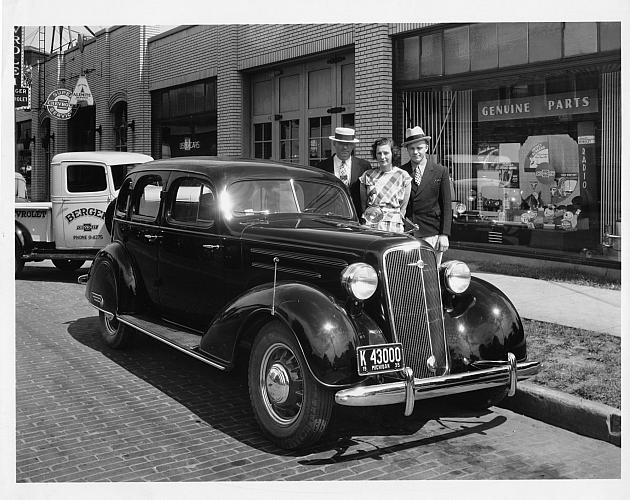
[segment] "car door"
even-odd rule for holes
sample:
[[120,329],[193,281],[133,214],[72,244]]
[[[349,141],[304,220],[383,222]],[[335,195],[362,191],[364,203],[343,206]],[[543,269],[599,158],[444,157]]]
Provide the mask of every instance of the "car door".
[[168,172],[152,172],[139,174],[132,179],[133,185],[128,220],[119,224],[121,235],[127,249],[131,254],[140,282],[139,286],[145,291],[150,302],[154,304],[159,304],[158,257],[162,233],[160,225],[162,191],[168,178]]
[[218,231],[216,203],[216,193],[208,179],[188,173],[174,173],[169,182],[159,260],[159,271],[160,287],[159,291],[161,312],[165,318],[182,325],[204,332],[214,315],[222,308],[225,302],[224,281],[224,249],[222,239]]

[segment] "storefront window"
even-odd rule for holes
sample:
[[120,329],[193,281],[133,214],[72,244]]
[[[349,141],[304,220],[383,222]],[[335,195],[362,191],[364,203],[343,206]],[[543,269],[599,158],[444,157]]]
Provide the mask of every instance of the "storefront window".
[[600,22],[600,51],[620,50],[621,46],[621,31],[619,22]]
[[529,62],[534,62],[558,59],[562,58],[562,23],[529,23],[528,27],[529,31]]
[[440,33],[426,35],[421,37],[421,54],[420,65],[422,73],[422,76],[441,75],[443,71],[442,54],[442,34]]
[[152,96],[153,134],[154,138],[153,147],[153,156],[157,158],[164,158],[195,155],[209,155],[214,156],[217,152],[216,79],[209,79],[176,87],[155,91]]
[[528,54],[527,23],[500,23],[497,25],[498,41],[499,67],[505,67],[527,63]]
[[591,54],[597,52],[597,23],[593,22],[578,22],[574,23],[566,23],[564,31],[564,57],[586,54]]
[[[619,89],[605,87],[603,76],[598,68],[585,67],[568,72],[563,70],[534,72],[516,79],[509,77],[476,82],[471,88],[458,90],[432,90],[402,93],[403,108],[427,127],[426,131],[435,137],[430,149],[437,159],[448,167],[453,181],[454,219],[451,238],[455,246],[477,245],[506,246],[527,256],[538,253],[555,254],[602,255],[602,231],[606,222],[602,217],[602,183],[608,182],[602,175],[603,151],[611,148],[602,143],[614,138],[619,123],[604,118],[602,98]],[[611,217],[616,217],[614,194],[609,196]],[[614,157],[606,160],[614,165]]]
[[498,64],[497,25],[493,23],[483,24],[475,24],[470,26],[470,47],[471,71],[476,71],[480,70],[496,68]]
[[469,25],[461,27],[450,29],[444,31],[444,46],[445,74],[451,74],[465,72],[470,70],[469,35]]

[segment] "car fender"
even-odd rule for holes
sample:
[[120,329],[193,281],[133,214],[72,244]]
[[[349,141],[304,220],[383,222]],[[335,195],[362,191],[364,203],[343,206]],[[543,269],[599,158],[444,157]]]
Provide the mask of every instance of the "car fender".
[[311,285],[293,282],[278,282],[275,287],[272,283],[257,286],[239,297],[227,306],[225,310],[217,316],[200,342],[200,350],[223,361],[228,365],[235,365],[238,343],[249,344],[262,325],[273,318],[280,320],[292,331],[298,340],[310,370],[316,379],[325,386],[343,386],[360,381],[356,365],[356,346],[369,343],[386,343],[385,338],[376,324],[364,313],[358,310],[352,317],[333,296]]
[[503,292],[486,281],[473,277],[467,290],[463,294],[447,297],[444,302],[445,308],[444,320],[446,333],[449,342],[452,371],[461,371],[471,362],[482,360],[506,360],[508,352],[512,352],[519,361],[526,359],[526,340],[521,319],[515,307]]
[[90,303],[101,310],[115,314],[134,312],[139,308],[138,290],[137,281],[130,256],[125,248],[118,242],[112,242],[98,252],[91,266],[85,294]]
[[15,223],[15,233],[17,240],[21,243],[22,247],[24,253],[29,253],[33,246],[33,242],[32,237],[30,233],[26,227],[20,222],[16,220]]

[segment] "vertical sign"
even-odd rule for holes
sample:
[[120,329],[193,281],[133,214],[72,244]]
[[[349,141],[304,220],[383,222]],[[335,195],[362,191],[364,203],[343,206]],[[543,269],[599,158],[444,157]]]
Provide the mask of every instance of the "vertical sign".
[[14,81],[15,79],[14,87],[22,87],[22,78],[23,56],[23,34],[21,26],[14,26]]
[[593,202],[597,199],[595,195],[598,189],[596,161],[596,143],[594,126],[594,122],[578,122],[577,126],[578,138],[578,162],[579,166],[578,181],[580,185],[580,192],[582,199],[583,211],[589,211],[585,215],[590,218],[591,222],[595,213],[593,209]]

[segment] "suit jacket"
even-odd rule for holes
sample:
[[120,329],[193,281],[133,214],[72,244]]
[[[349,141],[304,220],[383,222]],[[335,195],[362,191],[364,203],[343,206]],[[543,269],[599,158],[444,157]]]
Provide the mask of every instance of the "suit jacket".
[[[351,167],[350,180],[348,188],[354,206],[358,216],[360,217],[363,212],[360,197],[360,186],[359,177],[367,170],[372,169],[371,165],[368,161],[352,156]],[[333,174],[334,174],[334,156],[321,161],[317,166],[322,169]]]
[[414,234],[419,237],[424,237],[438,235],[445,235],[450,236],[452,219],[451,188],[449,174],[447,168],[428,159],[420,185],[415,184],[414,168],[410,161],[400,167],[406,171],[413,177],[410,198],[407,207],[406,216],[420,227]]

